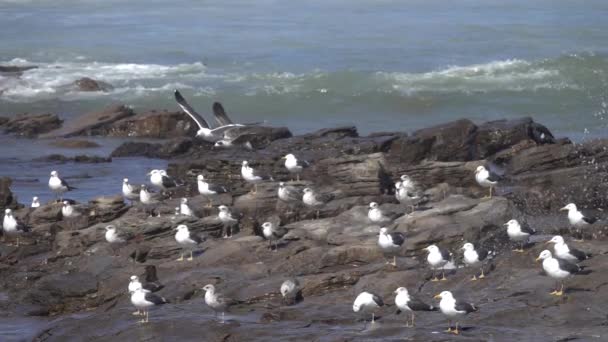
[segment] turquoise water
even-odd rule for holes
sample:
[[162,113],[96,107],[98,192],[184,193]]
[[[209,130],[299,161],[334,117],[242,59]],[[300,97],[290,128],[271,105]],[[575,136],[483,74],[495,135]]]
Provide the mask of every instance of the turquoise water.
[[[53,1],[0,1],[1,64],[37,65],[41,68],[25,72],[20,78],[4,76],[0,79],[0,111],[9,114],[27,111],[52,111],[68,117],[118,101],[139,108],[176,108],[170,93],[175,88],[180,88],[197,108],[208,109],[214,100],[221,100],[235,117],[246,122],[263,120],[301,132],[332,125],[356,124],[362,132],[399,129],[408,131],[459,117],[468,117],[477,121],[530,115],[559,133],[577,138],[604,135],[607,97],[608,69],[608,2],[596,0],[583,3],[561,0],[519,1],[379,1],[375,0],[281,1],[96,1],[57,0]],[[84,75],[111,83],[115,89],[108,93],[84,93],[75,91],[69,83]]]

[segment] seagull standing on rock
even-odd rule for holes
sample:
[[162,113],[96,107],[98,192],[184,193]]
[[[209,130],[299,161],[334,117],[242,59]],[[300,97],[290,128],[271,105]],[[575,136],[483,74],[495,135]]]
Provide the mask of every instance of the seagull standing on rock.
[[218,208],[219,210],[218,217],[223,224],[225,229],[223,237],[228,238],[232,236],[232,227],[239,222],[238,218],[234,215],[228,207],[224,205],[220,205]]
[[257,191],[257,184],[263,181],[273,180],[272,176],[268,175],[261,174],[255,171],[253,168],[249,166],[248,161],[242,161],[241,174],[244,180],[249,183],[253,183],[254,187],[251,193],[256,195]]
[[210,208],[212,207],[213,199],[221,194],[227,193],[228,192],[227,188],[221,185],[213,184],[207,182],[202,174],[197,175],[197,185],[199,193],[207,198],[209,202],[208,203],[207,207]]
[[304,188],[303,191],[303,195],[302,200],[304,204],[311,208],[316,209],[316,217],[318,220],[320,213],[319,209],[334,198],[334,194],[320,194],[316,192],[310,188]]
[[143,311],[144,318],[139,323],[145,323],[149,322],[149,308],[167,303],[167,301],[162,297],[156,295],[142,288],[141,288],[134,291],[131,295],[131,302],[139,311]]
[[454,330],[452,330],[451,323],[451,318],[453,317],[466,315],[467,314],[478,310],[474,305],[466,302],[455,299],[450,291],[444,291],[434,297],[435,298],[441,299],[439,306],[441,312],[449,318],[448,323],[448,328],[446,332],[451,333],[457,335],[460,333],[459,328],[459,323],[457,320],[456,325]]
[[20,243],[19,239],[19,235],[24,232],[28,232],[29,228],[25,225],[17,221],[13,214],[11,209],[7,208],[5,211],[5,215],[3,221],[3,228],[4,234],[11,237],[16,236],[16,246],[18,247]]
[[165,170],[156,170],[156,169],[149,172],[148,174],[150,177],[150,183],[162,191],[166,191],[177,187],[175,180],[168,176]]
[[379,246],[385,254],[393,254],[393,262],[386,261],[387,264],[390,264],[396,267],[396,254],[398,253],[405,241],[405,237],[402,233],[398,232],[393,232],[389,233],[386,227],[380,229],[378,241]]
[[356,298],[353,304],[353,310],[355,313],[362,312],[366,313],[370,311],[372,315],[372,319],[371,324],[375,323],[375,312],[383,306],[385,305],[381,297],[373,293],[369,292],[361,292]]
[[106,241],[111,244],[118,244],[125,243],[129,237],[127,234],[122,233],[118,232],[117,228],[113,225],[109,225],[105,227],[106,231],[105,236]]
[[425,248],[424,248],[428,253],[427,257],[427,261],[431,268],[433,272],[433,277],[431,281],[435,282],[440,280],[435,276],[436,269],[441,268],[442,270],[442,281],[448,280],[445,276],[445,271],[444,266],[450,261],[452,256],[450,252],[441,249],[435,245],[431,245]]
[[517,220],[513,219],[504,224],[507,226],[507,234],[512,241],[521,242],[520,250],[519,248],[512,251],[516,252],[523,253],[524,249],[523,250],[524,245],[528,240],[530,236],[536,234],[536,231],[525,224],[522,226]]
[[211,284],[207,284],[202,288],[205,292],[204,300],[207,305],[212,309],[217,317],[217,312],[221,312],[221,323],[225,323],[225,313],[233,302],[232,300],[226,298],[221,294],[216,291],[215,286]]
[[36,208],[40,207],[40,203],[38,197],[36,196],[34,196],[32,200],[31,207],[32,208]]
[[[128,292],[131,294],[138,290],[142,290],[142,288],[144,292],[155,292],[163,288],[164,286],[153,283],[141,283],[138,276],[132,274],[128,287]],[[135,315],[141,315],[144,313],[139,309],[131,314]]]
[[70,186],[64,179],[60,178],[58,171],[52,171],[49,180],[48,185],[51,191],[54,192],[56,199],[63,200],[62,196],[65,192],[70,191],[76,189],[76,188]]
[[289,203],[289,204],[299,202],[302,198],[302,192],[298,188],[291,186],[285,185],[285,182],[280,182],[279,185],[277,194],[279,199],[284,202]]
[[300,290],[300,284],[296,278],[292,278],[286,280],[281,284],[280,291],[284,301],[288,304],[292,304],[296,302],[298,298]]
[[489,194],[486,198],[492,198],[492,189],[497,185],[500,178],[499,176],[489,171],[482,165],[477,167],[475,174],[475,178],[478,184],[483,187],[489,188]]
[[587,216],[577,209],[577,207],[574,203],[570,203],[559,210],[561,211],[568,211],[568,218],[570,225],[576,228],[583,228],[588,226],[596,222],[597,218]]
[[[185,248],[190,250],[190,257],[186,260],[191,261],[193,260],[193,249],[197,246],[204,242],[204,239],[196,235],[191,233],[186,225],[179,225],[173,230],[176,230],[175,239],[177,243]],[[184,261],[184,254],[182,250],[180,258],[175,261]]]
[[[145,212],[148,213],[148,208],[149,210],[150,216],[152,216],[154,209],[155,208],[149,208],[152,206],[158,203],[157,194],[158,196],[158,194],[150,192],[145,184],[142,184],[140,188],[140,201],[144,207]],[[160,212],[159,215],[160,217]]]
[[275,246],[275,253],[278,249],[278,242],[282,237],[288,233],[287,229],[280,227],[275,227],[274,223],[268,222],[262,223],[262,231],[264,236],[269,242],[269,249],[273,250],[272,249],[272,243],[274,240]]
[[565,242],[563,236],[556,235],[550,240],[546,243],[554,243],[554,253],[557,258],[565,260],[576,263],[581,262],[589,258],[589,254],[574,248],[570,248]]
[[310,163],[306,161],[297,159],[294,154],[289,153],[282,158],[286,160],[284,164],[287,170],[291,173],[295,173],[297,178],[297,181],[300,181],[300,174],[304,168],[309,167]]
[[188,200],[187,198],[183,198],[180,200],[180,204],[179,211],[181,215],[190,216],[195,216],[190,208],[188,204]]
[[406,320],[406,327],[415,327],[415,311],[435,311],[438,309],[432,305],[426,304],[421,300],[414,296],[409,294],[408,290],[404,287],[398,287],[394,292],[396,295],[395,300],[395,304],[398,309],[397,314],[403,311],[411,312],[411,324]]
[[[464,261],[466,265],[474,267],[481,266],[481,274],[479,275],[479,279],[485,278],[483,263],[492,257],[494,253],[488,251],[484,249],[476,249],[472,243],[466,242],[461,249],[465,250],[464,251]],[[471,281],[475,281],[478,279],[475,274],[471,280]]]
[[368,217],[371,222],[376,223],[385,223],[394,221],[397,217],[401,216],[398,213],[387,211],[382,210],[376,202],[371,202],[369,205]]
[[551,277],[560,281],[561,285],[559,292],[556,285],[556,289],[549,294],[553,295],[558,296],[563,296],[564,285],[563,280],[564,279],[579,272],[581,269],[579,266],[566,260],[554,258],[549,250],[543,250],[540,254],[536,261],[542,260],[542,266],[547,275]]
[[122,193],[124,198],[130,201],[130,203],[132,206],[134,201],[139,200],[140,194],[140,187],[134,186],[130,184],[128,178],[124,178],[123,180],[122,189]]

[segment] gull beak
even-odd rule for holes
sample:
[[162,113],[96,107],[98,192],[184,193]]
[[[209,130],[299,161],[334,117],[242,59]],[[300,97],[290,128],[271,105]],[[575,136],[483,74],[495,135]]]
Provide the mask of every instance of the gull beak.
[[558,210],[561,211],[565,211],[569,209],[565,207],[564,207]]
[[548,241],[546,241],[545,244],[549,244],[554,242],[550,240]]
[[537,262],[541,260],[540,256],[539,258],[538,256],[535,260],[535,262]]
[[435,299],[441,299],[441,294],[438,294],[433,297]]
[[284,157],[281,157],[281,159],[287,159],[286,156],[282,156]]
[[509,224],[508,223],[504,223],[503,226],[508,226]]

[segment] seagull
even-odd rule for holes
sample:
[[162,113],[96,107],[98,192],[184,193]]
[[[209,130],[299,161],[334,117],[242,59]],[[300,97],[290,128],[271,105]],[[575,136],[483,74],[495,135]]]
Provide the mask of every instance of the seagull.
[[284,301],[288,303],[292,303],[296,302],[300,293],[300,284],[296,278],[292,278],[286,280],[281,284],[280,291]]
[[404,287],[398,287],[394,292],[396,295],[395,300],[395,304],[398,308],[397,315],[403,311],[407,311],[411,312],[411,325],[406,320],[406,327],[415,327],[415,311],[435,311],[438,309],[432,305],[427,304],[422,301],[416,297],[409,294],[408,290]]
[[199,128],[196,134],[196,136],[206,141],[214,143],[223,139],[226,131],[230,129],[245,126],[240,124],[235,124],[229,119],[220,103],[214,103],[213,108],[215,117],[220,126],[216,128],[212,129],[206,120],[198,113],[194,110],[177,89],[174,91],[175,99],[181,109],[195,121]]
[[243,178],[246,182],[254,184],[254,188],[252,192],[253,194],[257,193],[257,184],[263,181],[269,180],[273,180],[272,176],[257,173],[254,169],[249,166],[248,161],[242,161],[241,174]]
[[[479,279],[485,278],[483,263],[491,258],[494,254],[494,252],[490,252],[484,249],[476,249],[472,243],[466,242],[461,249],[464,250],[464,261],[467,266],[481,266],[481,274],[479,275]],[[475,274],[471,280],[475,282],[478,278]]]
[[[149,206],[154,205],[158,203],[158,194],[150,192],[145,184],[142,184],[140,188],[140,201],[144,206],[146,213]],[[149,212],[151,217],[154,210],[154,209],[152,208],[153,209]]]
[[29,227],[28,227],[22,223],[18,222],[14,216],[11,209],[7,208],[5,211],[5,215],[3,221],[3,229],[4,233],[8,236],[16,236],[16,245],[18,248],[20,243],[19,239],[19,235],[24,232],[29,232]]
[[76,188],[69,185],[64,179],[60,178],[57,171],[52,171],[49,180],[48,185],[51,191],[55,193],[56,199],[59,198],[61,201],[63,193],[76,189]]
[[387,228],[384,227],[380,229],[378,244],[384,253],[393,254],[393,261],[391,264],[388,260],[386,263],[391,265],[396,266],[396,255],[404,243],[405,241],[405,237],[402,233],[398,232],[394,232],[388,233]]
[[499,176],[489,171],[482,165],[477,167],[475,174],[475,178],[478,184],[483,187],[489,188],[489,198],[493,197],[492,196],[492,191],[493,187],[497,184],[500,179]]
[[156,169],[149,172],[150,179],[150,183],[162,191],[177,187],[177,183],[170,177],[168,175],[165,170],[156,170]]
[[276,252],[278,248],[278,240],[282,238],[288,231],[287,229],[280,227],[275,227],[274,223],[268,222],[262,223],[262,231],[264,236],[269,242],[269,249],[273,250],[272,249],[272,241],[276,242],[275,243],[275,247],[274,251]]
[[[131,295],[136,291],[141,289],[145,292],[156,292],[164,287],[155,283],[146,283],[142,284],[140,281],[138,276],[132,274],[128,287],[128,291]],[[131,314],[135,315],[141,315],[144,313],[139,309]]]
[[361,292],[356,298],[353,304],[353,310],[355,313],[362,312],[372,312],[372,324],[375,323],[375,312],[381,307],[385,305],[381,297],[375,294],[368,292]]
[[212,198],[224,193],[228,192],[227,188],[221,185],[212,184],[205,181],[204,175],[200,174],[197,177],[197,184],[199,193],[204,196],[209,200],[208,205],[209,209],[212,205]]
[[182,198],[180,202],[180,204],[179,211],[181,215],[190,216],[195,216],[188,204],[188,199],[186,198]]
[[129,239],[129,235],[119,232],[115,226],[113,225],[109,225],[105,227],[106,231],[105,236],[106,241],[111,244],[117,244],[124,243]]
[[525,224],[522,227],[517,220],[513,219],[503,225],[507,226],[507,233],[511,241],[521,241],[521,245],[520,250],[519,248],[512,251],[517,252],[521,253],[524,252],[523,248],[525,243],[531,235],[535,235],[536,231]]
[[285,185],[284,181],[279,183],[278,192],[278,198],[282,201],[288,203],[294,203],[299,202],[302,198],[302,193],[298,188],[291,186]]
[[36,208],[40,207],[40,203],[38,197],[36,196],[34,196],[32,200],[31,207],[32,208]]
[[382,223],[391,222],[401,215],[391,211],[383,211],[376,202],[372,202],[369,204],[368,219],[373,223]]
[[428,264],[429,264],[433,271],[433,277],[431,281],[435,282],[440,280],[435,276],[435,270],[438,268],[442,268],[442,281],[446,281],[444,266],[450,261],[452,256],[450,252],[443,250],[439,249],[436,245],[431,245],[423,249],[428,250],[427,260]]
[[589,217],[585,216],[582,212],[578,210],[576,205],[573,203],[569,203],[564,207],[559,210],[562,211],[568,211],[568,218],[570,225],[576,228],[582,228],[595,223],[598,219],[593,217]]
[[556,235],[550,240],[546,243],[554,243],[554,251],[557,258],[565,260],[576,263],[583,261],[589,258],[589,255],[586,253],[574,248],[570,248],[565,242],[562,236]]
[[[232,236],[232,226],[239,223],[238,222],[239,220],[232,213],[228,207],[224,205],[221,205],[218,207],[219,211],[218,216],[220,220],[224,225],[226,229],[223,238],[227,238]],[[228,235],[228,231],[230,231],[230,235]]]
[[225,311],[227,311],[230,305],[231,305],[235,302],[226,298],[221,294],[216,292],[215,286],[211,284],[207,284],[202,288],[205,292],[204,300],[207,305],[213,309],[216,316],[217,316],[217,312],[221,312],[222,320],[221,318],[221,323],[224,323]]
[[395,184],[395,197],[401,205],[406,205],[411,208],[412,213],[415,209],[415,208],[420,202],[424,200],[422,194],[415,183],[410,177],[406,175],[402,175],[399,182],[398,180]]
[[[175,239],[179,245],[183,246],[186,248],[190,249],[190,256],[187,260],[192,262],[193,258],[193,249],[200,244],[206,240],[194,234],[190,233],[190,232],[187,226],[182,224],[177,226],[174,230],[176,230]],[[184,255],[183,250],[180,257],[176,261],[184,261]]]
[[564,288],[563,279],[575,274],[579,272],[581,269],[579,266],[566,260],[555,258],[553,258],[552,253],[548,250],[543,250],[540,254],[536,261],[543,260],[542,265],[545,272],[552,278],[557,279],[561,282],[561,287],[559,291],[557,289],[549,294],[557,296],[562,296]]
[[149,322],[149,308],[167,303],[167,301],[162,297],[156,295],[141,288],[134,291],[131,295],[131,302],[138,310],[143,311],[144,318],[139,323],[145,323]]
[[305,188],[303,191],[303,195],[302,200],[304,204],[312,208],[316,209],[316,217],[318,220],[320,212],[320,207],[321,207],[334,198],[334,194],[321,194],[317,193],[310,188]]
[[449,318],[448,323],[448,330],[445,332],[452,333],[458,335],[459,333],[459,321],[456,322],[456,326],[454,330],[452,330],[451,325],[451,318],[456,316],[465,315],[469,313],[474,312],[478,310],[474,305],[466,302],[455,299],[450,291],[444,291],[434,297],[435,298],[441,299],[439,306],[441,312]]
[[130,201],[131,205],[133,205],[134,200],[139,200],[141,188],[130,184],[128,178],[124,178],[123,180],[122,189],[122,193],[124,198]]
[[300,180],[300,174],[304,168],[309,167],[310,163],[304,160],[299,160],[291,153],[284,156],[283,159],[285,159],[285,163],[284,164],[287,169],[290,173],[295,173],[298,181]]

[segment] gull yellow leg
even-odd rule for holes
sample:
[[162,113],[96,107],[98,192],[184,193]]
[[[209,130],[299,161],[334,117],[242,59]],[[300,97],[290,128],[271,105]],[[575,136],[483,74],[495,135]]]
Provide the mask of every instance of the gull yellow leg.
[[182,251],[180,258],[176,259],[176,261],[183,261],[184,259],[184,255]]

